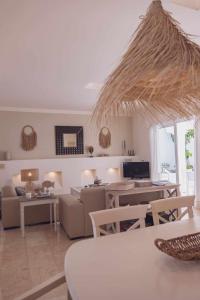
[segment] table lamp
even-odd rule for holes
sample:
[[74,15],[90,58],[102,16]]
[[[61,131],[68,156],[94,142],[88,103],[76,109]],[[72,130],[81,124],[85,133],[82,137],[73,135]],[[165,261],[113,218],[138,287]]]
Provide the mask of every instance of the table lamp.
[[21,180],[22,182],[26,182],[26,188],[27,192],[32,192],[33,190],[33,181],[37,181],[39,178],[39,170],[37,169],[22,169],[21,172]]

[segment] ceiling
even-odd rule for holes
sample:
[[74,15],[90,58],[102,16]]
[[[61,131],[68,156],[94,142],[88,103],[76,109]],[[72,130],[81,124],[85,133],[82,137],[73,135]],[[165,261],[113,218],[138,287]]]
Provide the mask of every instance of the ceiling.
[[[151,1],[146,0],[39,0],[0,0],[0,104],[0,108],[11,107],[19,110],[24,108],[33,109],[88,111],[95,105],[98,94],[97,90],[84,88],[89,83],[103,83],[106,77],[119,61],[121,55],[126,49],[131,37],[139,22],[139,16],[143,15]],[[199,22],[200,12],[176,5],[167,0],[162,2],[165,8],[173,12],[174,16],[181,24],[185,31],[200,36]],[[200,37],[194,37],[195,41],[200,43]]]
[[171,1],[177,4],[181,5],[194,9],[199,10],[200,8],[200,0],[173,0]]

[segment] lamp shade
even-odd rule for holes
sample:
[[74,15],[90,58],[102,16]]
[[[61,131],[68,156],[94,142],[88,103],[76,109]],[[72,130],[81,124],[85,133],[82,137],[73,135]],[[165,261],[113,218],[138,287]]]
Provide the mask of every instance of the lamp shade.
[[105,124],[113,116],[134,116],[135,112],[140,113],[144,120],[148,119],[152,122],[157,123],[165,123],[171,121],[176,121],[182,119],[187,119],[195,116],[200,117],[200,46],[191,40],[191,36],[183,32],[178,23],[162,6],[161,1],[154,0],[150,6],[145,17],[144,16],[127,50],[118,66],[109,76],[102,89],[93,114],[93,119],[96,120],[98,125]]
[[37,169],[22,169],[21,172],[21,181],[24,182],[37,181],[39,178],[39,170]]

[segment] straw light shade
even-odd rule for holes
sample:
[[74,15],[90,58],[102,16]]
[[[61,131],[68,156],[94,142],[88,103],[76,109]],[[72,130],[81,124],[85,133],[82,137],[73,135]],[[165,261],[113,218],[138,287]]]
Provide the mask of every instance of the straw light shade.
[[200,47],[189,39],[189,36],[183,32],[176,21],[172,18],[170,14],[164,10],[160,1],[153,1],[148,10],[146,15],[143,19],[136,32],[134,38],[127,51],[122,58],[121,62],[114,72],[109,76],[102,90],[93,115],[98,124],[102,124],[112,116],[127,115],[131,115],[136,111],[157,122],[162,122],[200,115]]

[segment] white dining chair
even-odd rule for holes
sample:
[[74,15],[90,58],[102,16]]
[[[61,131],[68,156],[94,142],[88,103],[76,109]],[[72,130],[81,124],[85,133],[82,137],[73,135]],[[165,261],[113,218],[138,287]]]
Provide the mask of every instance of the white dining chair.
[[134,224],[129,227],[128,230],[132,230],[137,228],[139,227],[144,228],[145,226],[145,219],[148,207],[148,205],[137,205],[135,206],[128,206],[98,211],[94,212],[90,212],[89,214],[91,218],[93,229],[93,234],[95,238],[100,236],[103,235],[107,235],[111,233],[104,228],[100,226],[111,224],[116,224],[122,221],[138,220],[134,223]]
[[183,196],[179,197],[174,197],[158,200],[157,200],[150,202],[150,203],[152,210],[153,219],[154,225],[157,225],[161,223],[166,223],[170,221],[174,221],[181,220],[184,216],[188,214],[189,218],[193,218],[193,208],[194,204],[195,196]]

